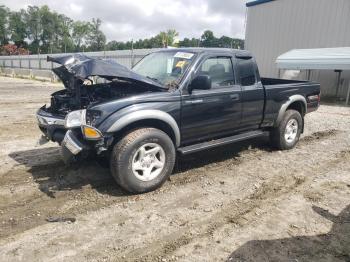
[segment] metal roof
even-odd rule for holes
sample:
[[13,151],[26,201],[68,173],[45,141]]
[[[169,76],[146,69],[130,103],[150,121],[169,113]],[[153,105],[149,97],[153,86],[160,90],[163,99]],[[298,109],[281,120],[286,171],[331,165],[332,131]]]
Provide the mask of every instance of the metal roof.
[[247,2],[246,5],[248,7],[250,7],[262,4],[273,1],[276,1],[274,0],[254,0],[256,1]]
[[340,47],[338,48],[331,48],[309,49],[295,49],[285,53],[281,55],[276,59],[277,67],[281,69],[292,69],[301,70],[305,69],[326,70],[350,70],[350,47]]

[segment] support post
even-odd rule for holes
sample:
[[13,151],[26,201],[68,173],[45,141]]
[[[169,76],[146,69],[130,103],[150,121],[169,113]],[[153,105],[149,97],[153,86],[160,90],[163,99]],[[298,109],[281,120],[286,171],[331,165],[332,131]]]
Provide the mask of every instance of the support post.
[[349,105],[350,93],[350,81],[349,79],[348,88],[346,100],[346,105]]
[[336,70],[334,71],[338,73],[337,81],[336,92],[336,98],[338,98],[339,90],[341,82],[341,78],[342,70]]
[[134,51],[133,44],[133,40],[132,38],[131,45],[131,68],[133,68],[134,64]]
[[307,70],[307,80],[310,81],[311,75],[311,70],[309,70],[311,69]]

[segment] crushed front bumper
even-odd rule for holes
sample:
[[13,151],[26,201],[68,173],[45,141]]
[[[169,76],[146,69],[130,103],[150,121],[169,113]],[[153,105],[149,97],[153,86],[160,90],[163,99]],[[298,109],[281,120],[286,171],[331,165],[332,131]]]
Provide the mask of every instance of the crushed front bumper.
[[72,130],[68,130],[65,135],[63,141],[62,139],[61,148],[61,156],[64,163],[68,165],[78,160],[78,155],[84,151],[87,152],[88,146],[84,144],[80,141],[79,140]]
[[53,140],[51,141],[61,143],[67,130],[66,129],[64,125],[65,123],[65,118],[61,116],[54,115],[44,110],[47,108],[44,106],[37,111],[36,116],[38,124],[39,127],[43,134],[48,140]]
[[42,144],[49,140],[54,142],[58,142],[61,146],[61,156],[63,160],[66,164],[70,164],[78,161],[84,158],[93,152],[97,153],[98,155],[103,153],[112,142],[113,138],[112,136],[108,137],[102,137],[99,139],[89,140],[85,138],[82,132],[82,128],[78,127],[70,129],[65,128],[65,120],[64,116],[59,116],[49,113],[45,106],[38,110],[36,115],[38,122],[39,127],[43,133],[43,137],[39,140],[39,144],[43,139]]
[[78,154],[83,150],[83,146],[81,142],[76,138],[71,130],[68,130],[65,135],[63,140],[61,146],[67,148],[73,155],[77,155]]
[[46,111],[44,111],[40,109],[37,113],[37,118],[39,125],[47,127],[52,125],[64,127],[65,121],[65,119],[63,118],[55,117],[52,115],[50,116],[46,115],[42,115],[42,113]]

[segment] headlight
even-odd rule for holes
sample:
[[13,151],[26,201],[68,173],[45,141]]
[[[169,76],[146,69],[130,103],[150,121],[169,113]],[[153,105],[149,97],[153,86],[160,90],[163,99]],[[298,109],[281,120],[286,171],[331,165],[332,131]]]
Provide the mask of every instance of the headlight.
[[82,131],[85,138],[91,140],[97,140],[101,138],[102,138],[102,136],[101,132],[97,129],[93,127],[84,125],[82,127]]
[[69,129],[70,128],[79,127],[85,124],[85,117],[86,111],[85,109],[83,110],[79,110],[70,112],[66,117],[65,120],[65,128]]

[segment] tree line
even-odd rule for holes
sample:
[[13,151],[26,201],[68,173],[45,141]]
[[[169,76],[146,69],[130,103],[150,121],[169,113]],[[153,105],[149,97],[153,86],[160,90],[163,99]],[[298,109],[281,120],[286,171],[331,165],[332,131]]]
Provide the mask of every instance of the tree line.
[[132,40],[124,42],[120,41],[106,41],[106,37],[101,28],[102,21],[98,18],[94,18],[90,21],[75,21],[63,14],[58,13],[49,9],[48,5],[40,6],[28,6],[27,9],[22,9],[18,11],[12,11],[4,5],[0,5],[0,54],[5,55],[51,53],[80,52],[110,50],[119,50],[149,48],[157,48],[170,46],[189,47],[222,47],[242,49],[244,45],[244,41],[240,39],[223,36],[219,38],[215,37],[213,32],[209,30],[205,31],[200,38],[186,38],[178,40],[178,32],[173,29],[161,32],[155,36],[148,38],[135,41]]

